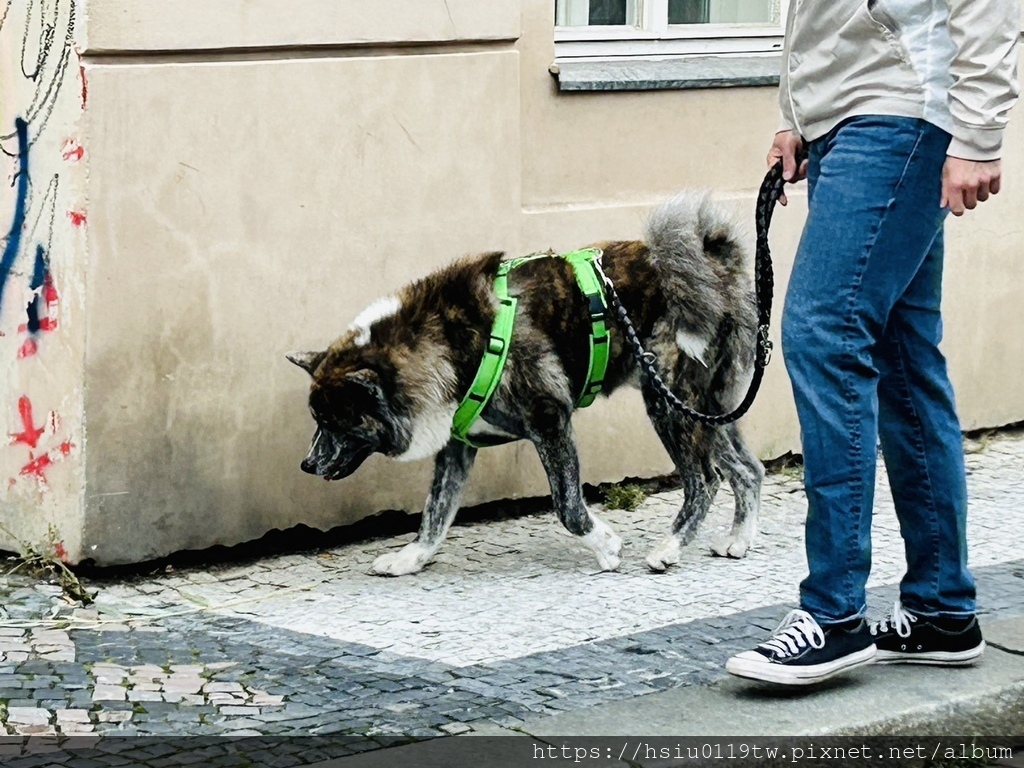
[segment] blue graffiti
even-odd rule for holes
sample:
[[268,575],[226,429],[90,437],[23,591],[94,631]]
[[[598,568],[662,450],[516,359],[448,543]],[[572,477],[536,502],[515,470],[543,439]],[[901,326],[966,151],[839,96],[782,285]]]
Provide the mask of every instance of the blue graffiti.
[[16,175],[17,193],[14,217],[0,261],[0,310],[3,306],[4,289],[20,249],[22,236],[25,224],[29,191],[29,155],[28,124],[20,118],[15,121],[18,144],[18,171]]
[[40,308],[44,300],[42,290],[49,276],[49,266],[45,248],[41,245],[37,245],[36,256],[30,288],[34,295],[27,307],[27,331],[33,336],[38,333],[41,327],[40,316]]

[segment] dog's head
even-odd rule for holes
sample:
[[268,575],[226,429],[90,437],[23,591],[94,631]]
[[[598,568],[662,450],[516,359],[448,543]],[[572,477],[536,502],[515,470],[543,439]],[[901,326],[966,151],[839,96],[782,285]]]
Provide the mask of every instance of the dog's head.
[[395,416],[385,391],[385,373],[363,361],[341,359],[330,351],[288,354],[287,359],[308,372],[313,379],[309,399],[309,408],[317,425],[308,454],[300,464],[302,471],[336,481],[351,474],[374,452],[391,453],[398,441]]

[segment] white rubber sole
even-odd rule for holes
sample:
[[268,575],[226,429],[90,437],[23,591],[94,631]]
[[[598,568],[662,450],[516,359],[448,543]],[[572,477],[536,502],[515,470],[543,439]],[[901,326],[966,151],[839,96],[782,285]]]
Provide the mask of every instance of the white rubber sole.
[[827,663],[808,666],[789,666],[770,662],[755,652],[749,652],[732,657],[727,661],[726,671],[734,675],[748,679],[785,685],[810,685],[821,682],[839,674],[874,662],[877,650],[873,644],[864,649]]
[[878,650],[876,658],[877,663],[886,664],[917,664],[947,666],[965,666],[973,663],[981,657],[986,647],[984,640],[974,648],[959,652],[938,652],[916,653],[882,650]]

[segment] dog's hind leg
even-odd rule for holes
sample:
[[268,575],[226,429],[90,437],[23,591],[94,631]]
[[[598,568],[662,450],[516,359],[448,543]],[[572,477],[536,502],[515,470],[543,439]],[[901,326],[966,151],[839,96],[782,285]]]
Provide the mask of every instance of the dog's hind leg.
[[649,415],[657,433],[675,465],[681,479],[684,495],[683,504],[673,521],[670,533],[649,554],[645,562],[651,570],[661,572],[678,562],[681,548],[693,538],[699,525],[706,516],[720,484],[720,479],[712,460],[712,445],[718,438],[718,429],[683,419],[655,402],[645,389],[644,395]]
[[619,567],[622,541],[603,520],[589,512],[583,498],[580,477],[578,456],[573,437],[572,427],[568,414],[560,414],[540,428],[532,430],[530,437],[536,448],[549,481],[554,506],[561,522],[568,531],[578,537],[596,555],[600,568],[605,571],[614,571]]
[[382,555],[376,558],[371,567],[371,573],[379,575],[399,576],[418,572],[426,565],[441,546],[458,509],[462,488],[475,459],[476,449],[453,439],[436,455],[434,477],[422,517],[420,530],[416,539],[399,551]]
[[735,513],[732,529],[728,535],[714,542],[711,548],[715,555],[726,557],[743,558],[757,536],[761,486],[764,476],[763,465],[744,443],[735,424],[730,424],[722,429],[722,439],[716,442],[714,459],[733,489],[735,498]]

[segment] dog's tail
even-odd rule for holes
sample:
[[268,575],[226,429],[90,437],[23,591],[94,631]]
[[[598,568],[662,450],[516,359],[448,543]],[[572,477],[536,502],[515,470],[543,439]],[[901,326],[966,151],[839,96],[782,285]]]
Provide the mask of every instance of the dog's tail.
[[715,202],[707,191],[683,191],[655,209],[648,219],[645,230],[645,241],[656,259],[674,261],[682,258],[689,260],[705,257],[719,262],[732,269],[745,270],[747,261],[738,226],[728,212],[719,204]]
[[713,361],[744,369],[753,357],[753,344],[757,313],[752,287],[752,267],[743,242],[742,230],[726,210],[705,191],[686,191],[675,196],[654,210],[647,221],[645,239],[652,263],[658,272],[667,301],[670,324],[674,326],[680,349],[694,357],[691,347],[703,350],[697,358],[713,368]]

